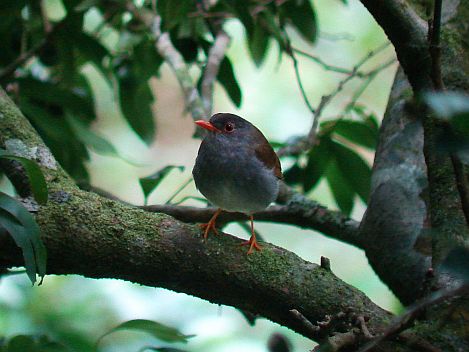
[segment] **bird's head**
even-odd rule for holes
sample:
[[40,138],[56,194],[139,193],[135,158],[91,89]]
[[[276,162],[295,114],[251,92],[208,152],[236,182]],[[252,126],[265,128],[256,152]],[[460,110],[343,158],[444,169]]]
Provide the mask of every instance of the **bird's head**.
[[217,113],[212,116],[209,121],[202,120],[194,121],[197,125],[215,134],[219,134],[225,136],[229,138],[240,138],[247,137],[250,135],[258,133],[258,130],[249,122],[237,115],[229,113]]

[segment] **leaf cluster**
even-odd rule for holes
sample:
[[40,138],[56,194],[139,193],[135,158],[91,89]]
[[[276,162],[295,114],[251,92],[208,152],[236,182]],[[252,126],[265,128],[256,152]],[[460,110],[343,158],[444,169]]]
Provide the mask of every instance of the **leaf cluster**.
[[[187,343],[189,338],[195,335],[184,335],[177,329],[155,321],[140,319],[136,319],[123,322],[102,335],[95,343],[94,350],[99,352],[99,346],[103,338],[114,333],[125,330],[136,331],[142,332],[148,334],[158,340],[168,343]],[[23,352],[27,351],[34,352],[68,352],[73,351],[70,347],[52,340],[44,335],[37,336],[33,335],[17,335],[7,340],[0,338],[0,352]],[[185,352],[183,350],[170,347],[150,346],[145,346],[138,350],[140,351],[179,352]]]
[[309,192],[317,186],[322,178],[325,178],[331,190],[333,196],[339,208],[346,214],[350,214],[353,209],[355,194],[366,204],[369,196],[371,177],[371,169],[368,162],[357,152],[357,147],[365,150],[374,151],[378,138],[378,123],[374,114],[367,112],[365,108],[356,104],[346,115],[321,123],[315,146],[304,155],[298,155],[292,167],[285,171],[285,181],[291,185],[301,185],[303,192]]
[[[33,285],[36,281],[36,274],[42,278],[46,275],[47,254],[46,249],[40,237],[40,230],[34,218],[21,202],[10,196],[0,191],[0,231],[5,230],[11,235],[16,244],[22,251],[25,263],[26,272]],[[33,161],[25,157],[21,157],[0,148],[0,159],[7,159],[21,164],[29,178],[31,190],[36,202],[40,204],[46,204],[48,197],[48,188],[43,174],[39,166]]]
[[[115,148],[103,138],[90,130],[90,126],[97,117],[94,107],[95,93],[82,69],[87,65],[93,65],[113,88],[115,99],[129,125],[145,143],[150,144],[154,141],[156,129],[152,105],[156,98],[149,85],[149,79],[158,76],[163,61],[155,48],[155,39],[149,28],[127,11],[127,0],[63,0],[64,15],[59,19],[50,19],[39,2],[26,0],[14,1],[2,1],[1,9],[0,34],[5,40],[0,43],[0,83],[11,88],[17,103],[36,128],[59,162],[77,181],[87,182],[88,174],[84,164],[89,158],[89,149],[101,154],[119,156]],[[260,3],[256,1],[219,1],[209,8],[205,8],[202,1],[182,0],[175,6],[172,0],[144,1],[140,10],[158,14],[162,19],[161,29],[168,34],[187,64],[198,68],[200,81],[203,76],[208,53],[218,31],[226,18],[238,18],[246,30],[248,47],[254,62],[259,66],[264,61],[270,40],[277,42],[281,52],[289,50],[284,32],[286,27],[291,27],[307,41],[313,43],[317,36],[317,22],[312,2],[305,0]],[[226,56],[221,63],[217,79],[237,107],[242,104],[242,92],[236,77],[231,60]],[[86,18],[90,13],[98,14],[99,22],[94,28],[86,24]],[[103,33],[111,33],[117,37],[117,43],[111,43]],[[27,53],[29,60],[19,60]],[[17,67],[10,68],[17,61]]]

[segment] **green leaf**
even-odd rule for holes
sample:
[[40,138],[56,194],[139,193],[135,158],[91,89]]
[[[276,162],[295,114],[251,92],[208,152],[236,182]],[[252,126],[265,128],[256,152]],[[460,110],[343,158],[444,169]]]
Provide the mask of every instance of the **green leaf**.
[[251,35],[257,26],[255,25],[248,6],[245,0],[224,0],[223,3],[234,13],[236,18],[239,19],[244,26],[249,38]]
[[317,38],[317,22],[315,12],[313,8],[310,0],[301,0],[297,1],[287,1],[280,6],[286,11],[283,12],[285,16],[289,21],[289,22],[302,36],[306,40],[311,43],[315,42]]
[[89,128],[84,122],[70,114],[66,114],[66,120],[69,124],[72,130],[80,141],[93,150],[97,153],[103,155],[118,157],[120,157],[115,147],[108,141],[91,130]]
[[379,127],[378,120],[375,114],[372,113],[368,115],[362,116],[363,121],[375,132],[377,136],[379,132]]
[[[60,142],[61,144],[65,144],[71,140],[74,136],[64,119],[62,117],[62,111],[60,111],[60,117],[54,115],[51,111],[41,104],[36,103],[26,98],[20,98],[19,105],[20,109],[28,118],[37,130],[41,133],[41,137],[45,139],[50,138]],[[49,146],[47,139],[45,143]]]
[[55,35],[55,43],[56,41],[55,49],[58,61],[56,65],[54,65],[53,70],[59,78],[60,84],[69,88],[73,87],[74,82],[78,75],[78,67],[72,38],[70,33],[74,33],[68,24],[60,28]]
[[257,21],[259,25],[265,27],[268,31],[276,40],[281,50],[284,50],[286,47],[286,42],[281,30],[279,26],[276,21],[275,16],[267,9],[258,14],[258,21]]
[[160,67],[163,62],[162,58],[155,49],[153,39],[148,37],[139,42],[133,49],[133,60],[132,62],[135,74],[141,78],[141,80],[147,80],[153,76],[157,75]]
[[225,56],[220,65],[219,72],[217,78],[220,83],[225,89],[230,98],[236,107],[240,107],[242,100],[242,93],[239,85],[236,79],[232,65],[230,60]]
[[341,211],[346,215],[350,214],[353,208],[354,202],[354,196],[355,192],[351,188],[348,183],[346,178],[338,166],[337,162],[338,161],[334,160],[330,162],[326,171],[326,178],[328,182],[330,188],[336,202]]
[[466,138],[469,137],[469,112],[468,112],[464,114],[459,114],[455,116],[451,119],[451,125],[454,131],[459,135]]
[[51,150],[55,158],[64,169],[77,181],[88,180],[88,174],[84,164],[89,158],[89,154],[87,149],[82,142],[78,140],[64,117],[65,113],[63,110],[40,102],[35,102],[26,97],[20,97],[19,104],[20,109],[28,118],[40,134],[45,143]]
[[294,165],[287,170],[283,172],[284,178],[285,183],[289,185],[295,185],[303,182],[304,176],[304,169],[299,166],[297,162]]
[[169,31],[177,25],[184,19],[186,19],[189,12],[191,11],[193,2],[190,0],[179,0],[175,6],[174,0],[158,0],[157,5],[157,11],[162,18],[162,26],[165,31]]
[[119,84],[119,96],[121,108],[125,118],[133,129],[147,145],[152,144],[155,134],[155,123],[153,113],[151,107],[154,101],[154,97],[146,80],[141,80],[130,71],[126,71],[118,80]]
[[304,172],[304,176],[303,187],[305,192],[307,192],[313,188],[318,182],[323,175],[324,175],[332,156],[333,151],[331,149],[331,142],[329,136],[325,136],[320,138],[319,143],[312,148],[308,154],[308,160]]
[[249,50],[256,66],[258,67],[261,65],[265,58],[268,46],[269,40],[269,35],[267,31],[261,25],[257,23],[254,27],[252,34],[248,36],[248,44]]
[[27,274],[33,284],[36,282],[36,274],[43,278],[46,273],[46,268],[47,256],[46,249],[40,237],[40,230],[34,218],[22,204],[13,198],[0,191],[0,226],[10,233],[15,242],[22,250]]
[[173,43],[176,48],[182,55],[186,63],[192,63],[197,59],[199,50],[198,52],[199,45],[197,41],[191,38],[185,37],[183,38],[178,38],[174,40],[173,39]]
[[138,179],[144,194],[145,204],[146,204],[148,197],[152,191],[156,188],[166,175],[172,170],[176,168],[182,172],[186,168],[183,166],[179,166],[169,165],[149,176]]
[[6,352],[24,352],[26,351],[31,352],[39,352],[39,348],[38,350],[36,343],[32,337],[27,335],[17,335],[10,339],[7,347]]
[[46,336],[22,335],[18,335],[13,337],[8,341],[8,345],[3,350],[0,343],[0,351],[11,352],[60,352],[71,351],[63,345],[52,341]]
[[84,0],[79,3],[79,4],[75,6],[74,10],[78,12],[85,11],[86,11],[93,7],[98,5],[100,2],[100,0]]
[[[54,105],[74,112],[74,114],[90,121],[95,117],[92,98],[87,95],[78,93],[77,90],[70,90],[62,88],[57,84],[46,81],[40,81],[32,77],[28,77],[17,80],[19,81],[21,94],[35,101],[43,103],[47,105]],[[83,93],[81,89],[79,93]]]
[[166,342],[180,342],[187,343],[188,339],[195,335],[185,335],[181,333],[178,329],[153,321],[141,319],[136,319],[124,322],[107,332],[98,339],[97,344],[106,336],[117,331],[126,330],[134,330],[144,332],[149,334],[156,338]]
[[357,121],[340,119],[335,121],[334,132],[347,139],[352,142],[370,149],[374,150],[376,147],[378,136],[377,131],[375,130],[366,123]]
[[449,272],[458,279],[462,280],[466,283],[469,283],[469,249],[461,246],[460,246],[451,250],[441,265],[444,270]]
[[347,109],[351,112],[355,113],[369,128],[373,130],[376,135],[378,135],[379,129],[379,125],[378,120],[375,114],[373,113],[369,113],[366,111],[366,107],[360,104],[356,103],[351,106],[347,107]]
[[26,158],[17,156],[5,150],[0,149],[0,158],[4,158],[17,161],[21,163],[26,172],[28,176],[32,192],[36,201],[40,204],[46,204],[48,197],[48,190],[46,182],[43,174],[40,168],[37,163],[33,161]]
[[110,56],[110,54],[106,47],[100,43],[97,39],[85,33],[80,33],[73,36],[73,43],[76,49],[78,54],[82,59],[83,63],[92,62],[103,74],[105,78],[110,78],[110,70],[105,68],[103,64],[103,59],[108,56]]
[[346,182],[354,192],[356,192],[362,200],[366,203],[369,196],[371,180],[371,170],[369,165],[354,151],[336,142],[332,143],[335,158],[337,162],[337,165],[343,176]]

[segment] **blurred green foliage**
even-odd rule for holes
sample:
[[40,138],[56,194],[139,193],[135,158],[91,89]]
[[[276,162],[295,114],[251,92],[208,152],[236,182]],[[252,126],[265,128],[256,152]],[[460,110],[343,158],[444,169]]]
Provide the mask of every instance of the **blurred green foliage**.
[[[123,113],[131,128],[149,145],[154,140],[156,128],[151,107],[155,98],[148,84],[149,77],[157,76],[163,60],[154,48],[152,33],[135,19],[129,19],[125,1],[106,0],[98,1],[66,0],[62,2],[66,14],[59,21],[44,18],[44,4],[34,1],[8,1],[2,3],[2,21],[0,33],[8,39],[0,45],[3,54],[0,63],[0,81],[3,85],[16,84],[17,103],[39,132],[63,167],[78,181],[87,181],[88,175],[84,162],[90,158],[86,147],[96,145],[83,138],[83,128],[77,130],[76,126],[88,126],[96,119],[92,91],[82,72],[83,65],[91,63],[112,83],[118,94],[118,101]],[[309,1],[289,1],[278,6],[273,2],[260,7],[255,1],[220,1],[207,11],[207,17],[219,13],[240,18],[247,31],[252,56],[259,65],[264,58],[270,39],[276,40],[282,49],[286,49],[286,42],[281,32],[285,25],[292,25],[307,41],[314,42],[316,35],[316,23],[314,9]],[[202,16],[188,16],[198,11],[197,1],[183,0],[175,7],[173,1],[158,0],[157,10],[162,19],[162,29],[169,32],[173,42],[188,64],[196,65],[201,56],[207,56],[214,32],[212,23]],[[119,36],[119,46],[112,51],[107,48],[99,36],[99,31],[89,32],[84,26],[84,15],[91,9],[99,10],[102,18],[102,24],[111,27]],[[225,58],[220,68],[219,80],[237,107],[241,104],[242,95],[229,58]],[[25,46],[36,55],[34,62],[15,71],[14,61],[24,53]],[[144,1],[143,9],[151,11],[152,1]]]

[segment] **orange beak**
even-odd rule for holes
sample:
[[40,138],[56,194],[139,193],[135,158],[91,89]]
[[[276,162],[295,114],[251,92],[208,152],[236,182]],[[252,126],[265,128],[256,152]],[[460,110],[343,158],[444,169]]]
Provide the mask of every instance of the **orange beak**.
[[210,122],[203,120],[198,120],[194,122],[196,124],[202,128],[203,128],[210,131],[217,132],[222,132],[212,124]]

